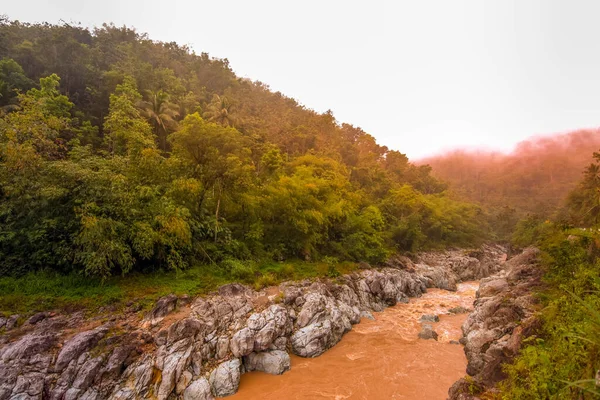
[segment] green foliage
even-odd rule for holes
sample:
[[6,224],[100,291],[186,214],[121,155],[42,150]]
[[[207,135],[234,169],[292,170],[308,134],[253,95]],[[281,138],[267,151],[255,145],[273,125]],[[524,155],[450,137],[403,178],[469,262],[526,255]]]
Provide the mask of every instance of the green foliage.
[[[271,92],[264,84],[236,78],[226,61],[195,54],[185,47],[156,42],[130,29],[106,25],[93,31],[71,25],[27,24],[2,20],[0,24],[0,45],[8,57],[0,61],[0,106],[5,106],[0,114],[0,276],[25,274],[46,269],[67,274],[82,274],[108,281],[112,276],[157,271],[180,271],[202,262],[226,278],[264,285],[285,279],[342,274],[344,262],[382,262],[392,251],[473,244],[487,234],[478,208],[455,200],[444,192],[446,185],[431,176],[429,166],[414,166],[403,153],[378,145],[374,138],[359,128],[337,122],[330,111],[319,114],[278,93]],[[271,260],[264,265],[246,260]],[[288,262],[300,258],[304,263]]]
[[600,152],[594,152],[593,155],[594,162],[587,167],[584,172],[584,176],[579,185],[570,195],[568,199],[568,207],[570,211],[570,222],[578,226],[591,226],[600,224]]
[[521,236],[529,239],[534,237],[534,243],[543,250],[543,261],[546,271],[544,278],[547,285],[540,298],[544,301],[544,308],[541,313],[542,328],[537,334],[523,343],[524,347],[514,363],[505,367],[509,378],[501,384],[502,399],[534,399],[545,398],[568,399],[576,398],[585,399],[596,398],[595,387],[595,375],[600,366],[600,343],[597,339],[600,333],[600,315],[597,311],[600,307],[600,260],[591,256],[590,246],[595,246],[594,240],[584,237],[577,237],[549,222],[536,223],[532,219],[522,224],[522,231],[529,232]]

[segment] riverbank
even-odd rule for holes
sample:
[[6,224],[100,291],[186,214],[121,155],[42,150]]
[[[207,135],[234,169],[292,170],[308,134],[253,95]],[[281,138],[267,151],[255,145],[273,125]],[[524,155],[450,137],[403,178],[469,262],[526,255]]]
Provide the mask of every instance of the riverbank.
[[83,313],[37,315],[18,328],[6,332],[0,338],[0,400],[14,396],[73,400],[163,398],[175,395],[187,400],[230,395],[237,391],[242,373],[254,370],[278,374],[290,369],[289,352],[302,357],[316,357],[332,347],[363,317],[425,293],[428,287],[456,290],[458,281],[483,278],[500,270],[506,257],[504,248],[496,246],[485,246],[478,250],[424,253],[411,260],[405,257],[394,257],[381,268],[362,270],[335,278],[282,283],[278,286],[259,291],[237,284],[223,285],[217,293],[204,297],[170,295],[160,299],[151,311],[140,317],[136,310],[124,310],[123,314],[99,315],[87,319]]
[[530,337],[540,327],[540,318],[534,314],[540,309],[535,293],[541,284],[542,269],[540,267],[538,257],[540,251],[535,248],[528,248],[520,254],[507,261],[503,270],[492,276],[482,279],[480,287],[477,292],[473,310],[462,326],[463,336],[461,340],[464,344],[468,364],[466,369],[468,376],[457,381],[449,391],[449,400],[477,400],[486,391],[491,396],[496,390],[495,385],[506,378],[505,365],[511,362],[519,353],[524,339]]

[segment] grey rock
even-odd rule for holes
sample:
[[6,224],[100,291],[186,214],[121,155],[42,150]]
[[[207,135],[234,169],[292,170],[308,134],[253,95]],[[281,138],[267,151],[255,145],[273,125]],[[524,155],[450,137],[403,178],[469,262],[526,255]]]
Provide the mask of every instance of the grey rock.
[[202,377],[192,382],[183,393],[183,400],[213,400],[214,398],[211,392],[211,387],[207,379]]
[[305,301],[300,312],[297,317],[296,324],[300,329],[312,323],[318,322],[320,318],[324,315],[326,302],[324,296],[318,293],[309,293],[304,296]]
[[241,363],[238,358],[221,363],[210,375],[209,382],[214,396],[219,397],[229,396],[237,392],[239,385],[241,374]]
[[456,306],[458,307],[455,307],[448,309],[448,312],[454,314],[461,314],[468,313],[472,310],[470,310],[461,306]]
[[20,317],[20,315],[16,314],[15,315],[11,315],[6,321],[4,325],[4,326],[6,330],[10,330],[16,328]]
[[290,337],[293,352],[298,355],[304,357],[315,357],[326,351],[331,345],[330,341],[332,334],[331,322],[328,320],[312,324],[298,330]]
[[17,360],[28,359],[51,348],[56,343],[56,336],[49,334],[49,335],[33,333],[23,336],[21,339],[14,343],[9,344],[0,350],[0,357],[5,364],[11,360]]
[[39,322],[48,317],[49,315],[49,313],[45,312],[39,312],[30,317],[27,321],[27,324],[34,325]]
[[168,331],[167,344],[171,344],[185,338],[195,338],[195,336],[203,331],[204,326],[201,322],[196,319],[192,318],[185,318],[185,319],[178,321],[170,326]]
[[247,371],[259,371],[275,375],[279,375],[290,369],[290,358],[287,352],[278,350],[269,351],[249,354],[248,356],[244,357],[244,366]]
[[103,361],[104,361],[102,357],[97,357],[87,360],[83,365],[78,372],[76,377],[73,383],[73,387],[84,391],[88,389],[96,376],[102,365]]
[[424,324],[422,327],[421,331],[419,332],[418,337],[422,339],[433,339],[437,341],[438,337],[438,333],[433,330],[432,326],[428,324]]
[[371,312],[367,311],[361,311],[360,313],[360,317],[363,318],[365,318],[371,320],[375,320],[375,318]]
[[95,346],[102,337],[108,332],[108,328],[102,326],[92,330],[79,333],[72,338],[64,345],[59,354],[55,365],[55,369],[60,372],[73,360],[80,356],[81,354]]
[[229,337],[227,336],[222,336],[218,338],[218,339],[216,347],[216,358],[218,359],[222,359],[226,357],[229,351]]
[[419,321],[422,322],[439,322],[439,316],[434,314],[426,314],[421,316]]
[[190,339],[184,339],[178,342],[177,341],[177,346],[173,346],[167,351],[171,352],[165,356],[162,371],[162,378],[156,394],[159,400],[164,400],[171,394],[182,374],[184,369],[189,363],[192,350],[191,341]]
[[232,352],[235,357],[241,357],[249,354],[253,351],[254,347],[254,335],[252,331],[248,328],[244,328],[234,334],[230,342],[230,348]]
[[149,325],[153,326],[159,323],[167,315],[172,312],[176,308],[178,299],[176,295],[170,294],[159,299],[154,307],[148,314],[145,318],[145,320]]

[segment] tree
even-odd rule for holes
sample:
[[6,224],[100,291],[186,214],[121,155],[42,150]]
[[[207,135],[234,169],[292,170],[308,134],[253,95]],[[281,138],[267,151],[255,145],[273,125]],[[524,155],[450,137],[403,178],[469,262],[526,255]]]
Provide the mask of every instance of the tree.
[[175,118],[179,116],[178,106],[169,102],[170,96],[162,90],[154,91],[147,90],[147,100],[137,102],[143,116],[148,119],[154,128],[154,132],[158,138],[160,147],[163,151],[167,151],[167,137],[170,131],[175,130],[177,123]]
[[589,226],[598,224],[600,221],[600,152],[594,152],[593,155],[594,162],[587,167],[584,172],[584,177],[576,189],[568,196],[567,204],[571,211],[573,222],[578,225],[582,225]]
[[203,114],[203,116],[206,120],[210,122],[214,122],[226,127],[233,127],[235,122],[235,118],[233,114],[233,106],[225,96],[220,96],[216,94],[213,97],[212,101],[208,104],[207,109]]
[[24,92],[34,86],[34,82],[28,78],[20,65],[12,59],[5,58],[0,61],[0,112],[6,112],[16,109],[16,103],[17,97],[20,92]]
[[203,120],[197,112],[188,116],[182,121],[180,130],[171,135],[174,155],[186,161],[190,167],[192,177],[196,179],[201,183],[202,193],[199,199],[199,209],[202,209],[207,194],[212,194],[212,199],[214,203],[214,240],[217,241],[220,224],[222,201],[234,187],[239,190],[245,186],[253,168],[249,163],[249,156],[248,145],[238,131],[230,127],[225,127]]
[[154,147],[154,141],[152,135],[152,129],[148,123],[141,115],[135,104],[140,100],[141,96],[137,90],[133,78],[127,76],[121,84],[117,85],[115,91],[110,97],[110,101],[109,112],[104,122],[104,129],[107,134],[106,141],[111,154],[128,154],[140,153],[143,148],[150,148]]

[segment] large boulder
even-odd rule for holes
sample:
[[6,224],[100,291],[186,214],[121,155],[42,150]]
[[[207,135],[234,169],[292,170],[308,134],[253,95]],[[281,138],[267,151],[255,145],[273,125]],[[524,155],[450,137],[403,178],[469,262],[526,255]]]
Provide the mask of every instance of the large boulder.
[[202,377],[192,382],[183,393],[183,400],[213,400],[214,398],[211,392],[211,387],[207,379]]
[[239,385],[241,374],[241,362],[238,358],[221,363],[211,374],[209,380],[213,395],[217,397],[223,397],[231,395],[237,392]]
[[275,375],[279,375],[290,369],[290,358],[287,352],[278,350],[269,351],[249,354],[248,356],[244,357],[244,366],[247,371],[259,371]]
[[291,340],[292,349],[294,353],[302,357],[315,357],[321,354],[331,347],[330,340],[332,333],[331,321],[326,320],[325,321],[314,323],[298,330],[292,335]]

